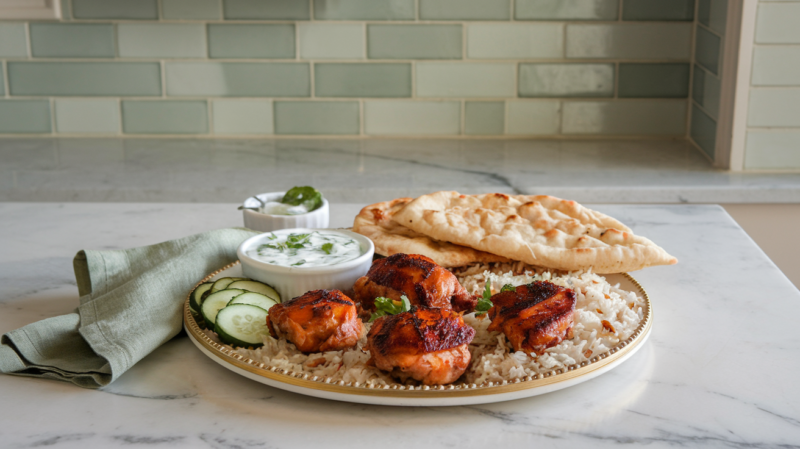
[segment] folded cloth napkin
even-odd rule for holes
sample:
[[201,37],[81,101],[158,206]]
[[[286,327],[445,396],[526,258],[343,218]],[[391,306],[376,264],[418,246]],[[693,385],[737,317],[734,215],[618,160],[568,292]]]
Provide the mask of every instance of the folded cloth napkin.
[[3,335],[0,341],[0,372],[11,374],[65,380],[85,388],[98,388],[109,384],[144,357],[179,333],[182,327],[183,302],[192,287],[206,275],[236,260],[236,249],[241,242],[258,233],[245,229],[232,228],[212,231],[150,246],[125,250],[99,251],[79,251],[73,262],[81,304],[75,312],[33,323]]

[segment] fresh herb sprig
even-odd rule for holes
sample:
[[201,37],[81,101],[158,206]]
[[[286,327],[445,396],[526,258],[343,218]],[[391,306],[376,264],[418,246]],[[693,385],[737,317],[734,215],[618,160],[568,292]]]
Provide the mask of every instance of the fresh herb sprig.
[[516,289],[516,287],[511,284],[506,284],[501,288],[500,292],[515,291]]
[[404,295],[401,296],[401,301],[397,301],[384,297],[379,297],[375,298],[374,302],[376,310],[370,317],[369,322],[373,322],[378,318],[387,315],[394,315],[409,311],[411,307],[409,299]]
[[481,299],[480,297],[475,309],[475,315],[478,316],[482,315],[488,312],[493,306],[491,299],[491,279],[487,280]]
[[326,243],[321,246],[321,250],[327,254],[330,255],[332,251],[334,246],[333,243]]
[[285,204],[289,204],[295,206],[303,205],[308,212],[310,212],[322,206],[323,202],[321,192],[310,186],[299,186],[293,188],[286,192],[281,202]]

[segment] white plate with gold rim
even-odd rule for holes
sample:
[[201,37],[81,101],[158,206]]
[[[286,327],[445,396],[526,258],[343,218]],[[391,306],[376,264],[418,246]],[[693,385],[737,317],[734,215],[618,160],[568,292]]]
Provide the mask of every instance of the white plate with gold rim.
[[[618,366],[640,349],[650,334],[653,320],[652,305],[646,292],[634,278],[627,274],[604,275],[611,285],[619,283],[621,289],[634,292],[644,299],[644,319],[629,338],[608,351],[594,356],[589,361],[542,374],[500,383],[488,383],[480,385],[462,383],[437,387],[397,385],[381,387],[348,383],[275,368],[235,353],[230,346],[217,343],[205,335],[191,314],[187,297],[184,307],[184,326],[191,341],[209,358],[226,368],[245,377],[276,388],[305,395],[340,401],[381,405],[406,406],[455,406],[499,402],[524,398],[547,393],[569,387],[592,379]],[[236,262],[207,276],[200,283],[228,276],[241,277],[241,265]]]

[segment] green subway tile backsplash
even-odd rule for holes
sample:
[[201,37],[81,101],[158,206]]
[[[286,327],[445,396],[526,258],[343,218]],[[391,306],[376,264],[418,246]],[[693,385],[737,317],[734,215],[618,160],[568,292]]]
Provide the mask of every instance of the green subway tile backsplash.
[[157,0],[72,0],[72,14],[75,19],[127,19],[156,20],[159,16]]
[[524,97],[612,97],[614,93],[614,64],[519,64],[519,96]]
[[620,63],[619,68],[619,97],[624,98],[685,98],[689,95],[690,67],[689,63],[666,63],[662,64],[650,63]]
[[162,0],[162,14],[164,19],[171,20],[216,20],[221,19],[221,0]]
[[622,11],[623,20],[630,21],[691,21],[694,17],[695,0],[623,0]]
[[123,129],[125,133],[134,134],[204,134],[208,132],[208,114],[206,101],[122,101]]
[[691,125],[691,129],[690,133],[691,137],[704,152],[713,160],[715,156],[716,134],[716,122],[695,105],[693,105],[692,110]]
[[12,58],[24,57],[28,56],[26,31],[24,23],[0,23],[0,58],[8,57]]
[[205,38],[205,27],[201,24],[152,24],[122,23],[117,26],[119,53],[121,57],[138,58],[204,58],[206,53]]
[[85,24],[39,23],[30,23],[31,48],[32,56],[44,58],[111,58],[115,57],[114,28],[112,24]]
[[209,58],[240,58],[255,59],[259,58],[276,59],[295,58],[295,32],[294,25],[288,24],[208,24]]
[[48,96],[161,96],[161,73],[159,63],[155,62],[7,62],[11,95]]
[[[299,135],[416,136],[664,135],[683,135],[686,124],[690,63],[696,63],[693,99],[713,121],[719,113],[720,78],[710,71],[719,70],[720,41],[727,14],[723,0],[59,0],[64,10],[63,20],[0,21],[0,96],[3,102],[2,132],[100,136],[143,134],[170,134],[192,136],[295,136]],[[754,69],[754,81],[772,87],[794,82],[794,47],[755,51],[764,68]],[[762,40],[791,41],[794,32],[785,27]],[[786,8],[761,5],[767,17]],[[756,92],[752,108],[765,107]],[[695,1],[698,9],[696,24],[692,20]],[[697,52],[690,48],[696,35]],[[9,118],[15,107],[20,113]]]
[[230,20],[310,20],[310,5],[308,1],[302,0],[222,0],[223,4],[224,18]]
[[515,0],[515,19],[520,20],[617,20],[620,0]]
[[275,105],[275,134],[302,135],[354,135],[359,133],[360,122],[359,115],[359,106],[358,102],[340,101],[321,101],[285,102],[277,101]]
[[465,134],[470,135],[502,135],[504,132],[505,110],[505,102],[481,102],[471,101],[465,103]]
[[315,68],[315,95],[321,97],[411,97],[411,64],[405,63],[316,63]]
[[7,133],[51,133],[51,118],[49,101],[45,100],[0,100],[0,134]]
[[462,25],[387,25],[377,24],[368,26],[368,57],[372,59],[462,59]]
[[225,96],[248,97],[306,97],[310,95],[310,78],[309,65],[305,63],[277,63],[223,62],[175,62],[166,64],[166,92],[168,96]]
[[420,0],[419,5],[419,15],[421,20],[510,20],[510,0]]
[[314,0],[314,15],[317,20],[413,20],[415,16],[415,9],[414,0]]

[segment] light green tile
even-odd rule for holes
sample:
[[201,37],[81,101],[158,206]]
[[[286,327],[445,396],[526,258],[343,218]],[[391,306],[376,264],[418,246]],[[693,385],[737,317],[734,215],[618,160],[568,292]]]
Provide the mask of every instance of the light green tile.
[[425,20],[510,20],[510,0],[420,0],[419,4],[420,12],[420,19]]
[[72,0],[72,11],[74,19],[150,19],[155,20],[159,18],[157,0]]
[[368,25],[368,57],[374,59],[462,59],[462,30],[461,25],[378,25]]
[[692,24],[686,23],[653,23],[643,24],[628,23],[624,24],[576,24],[567,26],[566,53],[567,58],[602,58],[651,59],[666,59],[689,60],[692,31]]
[[268,135],[274,133],[273,116],[273,108],[272,101],[266,100],[213,100],[212,105],[213,127],[214,134],[223,135]]
[[621,63],[619,67],[618,96],[622,98],[684,98],[689,95],[690,67],[689,63]]
[[314,0],[314,15],[317,20],[413,20],[415,16],[414,0]]
[[316,23],[297,23],[300,54],[301,59],[365,59],[365,41],[364,25],[358,24]]
[[707,72],[699,66],[695,65],[694,70],[694,78],[692,88],[692,98],[707,111],[712,118],[716,120],[718,117],[721,94],[721,80],[716,76]]
[[299,134],[322,135],[352,135],[359,134],[359,104],[355,102],[324,102],[320,101],[286,102],[276,101],[275,106],[275,134],[288,134],[295,135]]
[[223,0],[224,15],[225,19],[242,20],[306,20],[310,19],[310,2],[303,0]]
[[411,65],[406,63],[316,63],[315,68],[315,95],[321,97],[411,97]]
[[782,3],[768,2],[760,2],[758,7],[756,27],[756,43],[800,43],[800,26],[798,26],[798,21],[800,17],[800,2],[786,2]]
[[465,97],[469,98],[492,97],[516,97],[515,73],[516,65],[512,63],[418,62],[416,66],[416,94],[420,97]]
[[25,26],[23,23],[0,23],[0,57],[10,57],[14,58],[21,57],[27,57],[27,42]]
[[800,130],[771,130],[769,131],[748,131],[746,140],[744,165],[746,169],[800,169]]
[[520,20],[618,20],[619,0],[515,0],[515,19]]
[[310,80],[309,63],[252,63],[176,62],[166,64],[167,96],[204,96],[279,97],[306,97],[310,95]]
[[60,1],[62,21],[68,21],[72,19],[71,8],[70,4],[71,4],[70,0],[58,0]]
[[295,58],[295,37],[294,24],[208,24],[209,44],[209,58]]
[[721,39],[715,35],[701,27],[697,27],[695,58],[696,62],[715,74],[719,74],[719,70],[721,53]]
[[622,11],[623,20],[630,21],[691,21],[694,17],[694,8],[695,0],[623,0]]
[[88,58],[113,58],[115,54],[113,24],[81,24],[49,23],[33,23],[29,25],[30,29],[32,56],[37,57]]
[[725,34],[727,18],[727,12],[728,0],[698,0],[698,21],[721,35]]
[[695,64],[693,73],[692,90],[692,97],[694,100],[702,105],[703,103],[705,76],[706,78],[707,74],[703,69],[696,65]]
[[754,88],[750,90],[750,95],[748,113],[748,125],[752,126],[775,127],[796,127],[800,126],[800,89],[794,88]]
[[7,62],[10,90],[12,95],[92,96],[161,96],[161,73],[159,63],[155,62]]
[[221,7],[220,0],[162,0],[162,15],[164,19],[171,20],[217,20],[221,18]]
[[201,24],[140,24],[122,23],[117,25],[119,52],[121,57],[138,58],[202,58],[206,56],[205,39],[205,27]]
[[800,45],[783,45],[779,46],[755,46],[752,72],[752,85],[777,86],[790,86],[788,85],[800,86]]
[[120,130],[120,107],[117,99],[57,99],[55,103],[55,125],[57,133],[104,134],[117,134]]
[[0,96],[4,96],[6,94],[5,93],[4,70],[2,69],[2,65],[0,62]]
[[365,133],[369,135],[409,135],[422,136],[445,135],[456,135],[460,133],[460,103],[455,101],[441,102],[419,101],[365,101],[364,106],[364,119]]
[[560,24],[542,24],[507,23],[503,24],[468,24],[467,29],[467,54],[469,58],[484,59],[544,58],[562,58],[564,50],[564,26]]
[[513,101],[509,101],[507,107],[507,133],[511,135],[552,135],[559,134],[560,126],[560,121],[561,103],[557,101],[541,100],[543,101],[529,100],[517,100]]
[[705,153],[713,160],[715,156],[716,128],[716,122],[712,119],[695,105],[692,105],[692,111],[690,136]]
[[208,130],[208,118],[207,105],[205,101],[179,101],[162,100],[158,101],[122,101],[123,127],[124,133],[131,134],[206,134]]
[[622,100],[618,101],[572,101],[564,102],[563,117],[563,134],[643,135],[684,135],[686,126],[686,113],[687,105],[685,100]]
[[465,134],[470,135],[500,135],[504,133],[505,110],[505,102],[476,102],[470,101],[465,103]]
[[614,93],[614,64],[520,64],[519,71],[519,96],[524,97],[612,97]]
[[0,100],[0,133],[50,133],[51,129],[50,110],[49,101],[45,100]]

